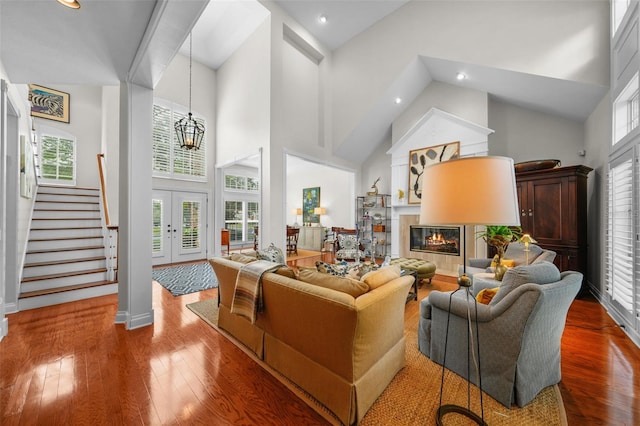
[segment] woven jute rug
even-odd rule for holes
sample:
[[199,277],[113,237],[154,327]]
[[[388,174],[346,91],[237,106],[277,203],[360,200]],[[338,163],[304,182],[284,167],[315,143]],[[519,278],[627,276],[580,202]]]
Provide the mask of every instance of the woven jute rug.
[[[417,332],[406,331],[406,366],[400,371],[366,414],[360,424],[365,426],[410,425],[436,425],[436,413],[439,403],[442,367],[429,359],[418,350]],[[515,406],[508,409],[486,394],[483,394],[484,420],[489,425],[547,426],[552,425],[567,425],[566,416],[558,386],[552,386],[543,390],[533,401],[523,408]],[[303,390],[264,363],[224,331],[217,327],[218,313],[217,302],[214,298],[186,305],[190,310],[228,338],[325,418],[332,424],[341,424],[330,411]],[[467,381],[446,369],[443,404],[454,404],[467,407]],[[457,414],[448,414],[444,416],[444,425],[469,425],[474,424],[464,417]],[[480,416],[479,396],[476,387],[471,387],[471,409]]]

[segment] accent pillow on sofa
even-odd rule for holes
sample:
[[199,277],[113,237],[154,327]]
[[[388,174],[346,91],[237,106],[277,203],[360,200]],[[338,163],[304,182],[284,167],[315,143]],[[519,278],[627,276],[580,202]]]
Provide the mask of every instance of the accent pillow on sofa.
[[347,275],[349,269],[347,265],[337,264],[333,264],[320,261],[316,261],[315,263],[317,271],[323,273],[343,277]]
[[308,269],[302,269],[299,273],[298,279],[304,282],[322,287],[344,292],[356,298],[370,290],[367,284],[350,278],[336,276]]
[[519,286],[527,283],[544,284],[554,283],[561,280],[560,270],[551,262],[542,261],[528,265],[524,265],[508,269],[504,276],[498,292],[491,302],[492,305],[497,303],[505,297],[510,292]]
[[377,288],[388,282],[401,276],[401,270],[399,266],[395,265],[390,265],[367,273],[362,276],[360,280],[368,285],[370,290]]
[[272,242],[267,249],[257,251],[257,258],[260,260],[264,260],[276,263],[284,264],[285,260],[284,255],[281,249],[276,247]]
[[493,299],[497,293],[499,289],[499,287],[495,287],[497,288],[485,288],[481,290],[480,291],[476,296],[476,301],[479,303],[488,305]]

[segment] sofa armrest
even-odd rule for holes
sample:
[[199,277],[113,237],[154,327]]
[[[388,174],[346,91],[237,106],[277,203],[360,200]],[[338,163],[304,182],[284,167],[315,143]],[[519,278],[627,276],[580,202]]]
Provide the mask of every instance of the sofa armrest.
[[232,303],[237,276],[240,269],[244,264],[239,262],[233,261],[224,257],[216,257],[208,260],[213,269],[216,277],[218,280],[218,287],[220,304],[230,308]]
[[470,267],[481,268],[485,268],[490,267],[492,259],[484,258],[471,258],[469,259],[468,260],[468,264]]

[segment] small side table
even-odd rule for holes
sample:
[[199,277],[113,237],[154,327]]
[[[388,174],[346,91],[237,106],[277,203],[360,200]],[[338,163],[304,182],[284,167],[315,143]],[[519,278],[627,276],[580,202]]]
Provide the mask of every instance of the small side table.
[[482,289],[489,288],[495,288],[501,286],[501,281],[496,280],[494,277],[494,273],[478,273],[473,274],[472,293],[476,296]]
[[414,269],[401,269],[401,276],[404,276],[409,275],[413,277],[412,291],[409,292],[407,296],[406,302],[407,304],[410,300],[414,300],[417,301],[418,299],[418,286],[417,271]]

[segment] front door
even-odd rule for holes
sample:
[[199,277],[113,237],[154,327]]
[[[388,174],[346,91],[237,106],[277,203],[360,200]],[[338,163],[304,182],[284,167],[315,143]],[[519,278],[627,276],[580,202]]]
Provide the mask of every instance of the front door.
[[152,201],[153,205],[153,224],[152,237],[153,265],[192,261],[206,259],[206,223],[207,195],[203,193],[171,191],[159,191],[153,191]]

